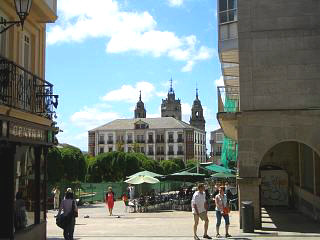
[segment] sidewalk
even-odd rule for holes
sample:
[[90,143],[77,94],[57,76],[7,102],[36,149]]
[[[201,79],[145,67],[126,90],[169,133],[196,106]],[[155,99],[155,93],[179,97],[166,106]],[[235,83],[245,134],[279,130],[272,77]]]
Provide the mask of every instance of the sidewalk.
[[[126,239],[135,240],[139,239],[158,240],[171,239],[188,240],[193,239],[193,235],[192,231],[193,221],[192,213],[180,211],[166,211],[154,213],[125,213],[123,203],[119,201],[115,203],[114,216],[108,216],[107,211],[104,204],[98,204],[85,207],[79,209],[79,217],[75,229],[75,239],[79,240]],[[242,233],[239,227],[239,212],[232,212],[230,216],[231,225],[230,226],[230,233],[233,237],[231,239],[271,239],[300,239],[303,237],[308,237],[308,239],[320,239],[320,233],[314,233],[317,231],[312,231],[312,233],[286,232],[279,233],[270,227],[263,231],[258,231],[253,234]],[[54,240],[63,239],[62,230],[55,225],[54,211],[48,211],[48,223],[47,232],[48,240]],[[215,217],[214,212],[209,212],[209,229],[208,234],[215,237]],[[198,235],[200,239],[203,234],[203,222],[200,222],[198,229]],[[224,236],[224,222],[222,221],[220,233]],[[89,215],[89,218],[84,218],[85,215]],[[302,224],[300,228],[304,228]],[[299,228],[295,230],[299,231]]]

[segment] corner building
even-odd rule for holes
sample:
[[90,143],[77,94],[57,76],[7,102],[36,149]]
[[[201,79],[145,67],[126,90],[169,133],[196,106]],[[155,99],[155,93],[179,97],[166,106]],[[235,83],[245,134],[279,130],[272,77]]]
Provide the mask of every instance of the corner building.
[[[46,202],[47,196],[46,173],[48,148],[54,144],[55,125],[52,119],[57,102],[58,96],[53,94],[53,85],[45,80],[45,57],[46,35],[46,23],[53,22],[57,19],[55,0],[33,0],[29,16],[25,20],[23,29],[19,26],[14,26],[0,34],[0,156],[1,164],[0,175],[1,197],[0,211],[2,216],[2,221],[0,229],[0,239],[32,240],[46,239]],[[1,0],[0,7],[0,21],[16,21],[18,17],[12,0]],[[15,198],[17,191],[21,193],[25,208],[26,220],[20,229],[15,228]],[[5,25],[0,25],[0,31],[4,29]]]
[[228,0],[218,0],[219,35],[219,53],[225,86],[218,88],[218,110],[217,117],[226,136],[238,143],[239,201],[250,200],[254,203],[255,224],[257,228],[261,227],[261,206],[285,206],[297,209],[303,213],[319,221],[320,217],[320,80],[320,23],[319,18],[320,2],[311,0],[296,0],[286,1],[270,0],[266,1]]

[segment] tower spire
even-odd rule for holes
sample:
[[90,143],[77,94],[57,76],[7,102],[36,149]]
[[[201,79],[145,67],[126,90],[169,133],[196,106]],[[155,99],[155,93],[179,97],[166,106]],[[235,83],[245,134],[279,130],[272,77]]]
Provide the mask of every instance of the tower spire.
[[172,82],[172,78],[171,76],[170,83],[170,87],[169,92],[172,93],[173,91]]
[[141,91],[140,89],[139,101],[141,101]]
[[196,83],[196,99],[198,99],[198,93],[197,80]]

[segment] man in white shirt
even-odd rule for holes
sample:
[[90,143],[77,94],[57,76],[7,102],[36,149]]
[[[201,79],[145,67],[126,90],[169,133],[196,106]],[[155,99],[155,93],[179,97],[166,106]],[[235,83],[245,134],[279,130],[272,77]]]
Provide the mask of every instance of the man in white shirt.
[[199,184],[198,187],[198,191],[196,191],[193,195],[191,203],[192,207],[192,212],[194,216],[194,228],[193,226],[194,234],[194,238],[195,240],[199,240],[199,238],[197,235],[197,227],[199,222],[199,218],[203,221],[205,221],[204,228],[204,233],[203,238],[210,239],[212,239],[207,233],[209,221],[207,214],[208,209],[208,205],[206,199],[206,195],[204,191],[205,189],[203,184]]

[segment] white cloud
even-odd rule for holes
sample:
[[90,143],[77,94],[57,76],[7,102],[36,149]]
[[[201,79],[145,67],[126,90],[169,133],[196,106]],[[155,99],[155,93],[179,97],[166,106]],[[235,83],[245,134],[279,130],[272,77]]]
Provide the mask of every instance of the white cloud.
[[[55,44],[61,42],[80,42],[90,38],[94,38],[101,37],[106,38],[106,52],[115,54],[133,51],[142,54],[149,54],[155,57],[167,56],[177,61],[183,61],[187,63],[181,70],[186,72],[191,71],[197,61],[207,60],[212,57],[213,51],[205,46],[199,46],[196,36],[192,35],[179,37],[173,32],[157,30],[157,23],[153,17],[149,12],[123,11],[116,0],[59,0],[58,4],[60,20],[54,26],[49,29],[47,36],[47,44]],[[183,0],[169,0],[170,6],[179,6],[183,4]]]
[[191,114],[191,105],[187,103],[181,103],[182,119],[185,122],[189,123],[190,118]]
[[168,0],[168,4],[173,7],[178,7],[182,5],[183,5],[184,0]]
[[215,80],[215,85],[218,86],[224,86],[224,81],[223,76],[220,76],[220,78]]
[[121,118],[121,117],[118,113],[114,112],[105,112],[98,108],[92,107],[93,108],[87,107],[85,106],[83,109],[73,114],[72,115],[70,119],[71,123],[78,127],[82,128],[86,130],[89,130],[104,124],[113,120]]
[[148,114],[148,113],[147,111],[146,117],[149,118],[157,118],[161,117],[161,114],[159,113]]
[[154,85],[148,82],[137,82],[135,86],[129,85],[122,85],[120,89],[109,91],[106,95],[102,97],[102,100],[107,101],[125,101],[130,103],[134,103],[138,101],[139,97],[139,92],[141,89],[142,101],[147,103],[149,99],[155,94],[156,94]]

